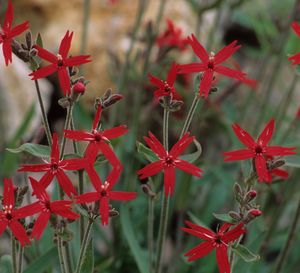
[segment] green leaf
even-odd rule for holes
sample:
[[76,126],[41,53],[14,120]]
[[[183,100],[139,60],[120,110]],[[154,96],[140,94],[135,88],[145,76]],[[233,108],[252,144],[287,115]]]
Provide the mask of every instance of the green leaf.
[[89,273],[93,273],[94,269],[94,252],[93,243],[93,239],[91,238],[88,244],[88,245],[83,262],[80,272]]
[[300,168],[300,156],[296,155],[291,155],[293,156],[289,156],[285,158],[285,165],[288,166],[298,168]]
[[26,152],[35,156],[40,157],[49,157],[50,155],[50,148],[47,146],[31,143],[25,143],[23,144],[17,148],[13,149],[11,148],[7,148],[6,150],[12,153],[17,153]]
[[187,161],[191,163],[195,162],[200,156],[202,153],[202,148],[200,143],[195,139],[193,140],[195,141],[193,141],[197,149],[197,151],[193,153],[185,155],[180,156],[180,159]]
[[234,223],[237,222],[228,215],[229,214],[221,214],[213,213],[213,214],[215,218],[224,222],[230,223]]
[[1,255],[0,262],[0,272],[3,273],[12,273],[12,263],[11,256],[9,255],[3,255],[2,257]]
[[43,43],[42,38],[40,33],[38,33],[37,36],[36,41],[36,43],[39,47],[43,48]]
[[22,272],[25,273],[30,273],[43,272],[53,265],[54,264],[56,264],[57,258],[58,256],[56,247],[53,247],[40,256],[35,260],[27,266],[27,268]]
[[246,262],[251,262],[256,261],[260,259],[260,256],[253,253],[246,247],[243,245],[240,244],[232,248],[232,251],[238,255]]
[[138,268],[140,273],[148,273],[148,269],[147,271],[148,265],[147,260],[145,255],[142,255],[143,253],[139,245],[136,237],[136,233],[134,231],[132,226],[132,222],[130,220],[129,212],[128,208],[124,204],[121,208],[120,214],[122,229],[126,239],[127,239],[130,248]]
[[158,160],[159,158],[157,156],[152,150],[141,143],[137,141],[136,143],[137,149],[138,152],[142,154],[146,157],[148,161],[153,162]]

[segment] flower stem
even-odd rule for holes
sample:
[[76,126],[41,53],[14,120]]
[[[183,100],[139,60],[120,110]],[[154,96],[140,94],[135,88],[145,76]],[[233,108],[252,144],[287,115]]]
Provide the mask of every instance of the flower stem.
[[17,273],[22,273],[23,259],[24,251],[24,247],[23,247],[20,245],[19,253],[18,258],[18,262]]
[[16,253],[16,244],[15,239],[13,234],[11,232],[11,251],[12,261],[12,265],[13,273],[16,273],[17,272],[17,268]]
[[278,262],[277,262],[275,270],[272,272],[276,273],[280,273],[284,264],[285,260],[290,249],[292,244],[292,242],[296,232],[296,228],[300,217],[300,199],[299,197],[296,213],[294,217],[292,225],[286,242],[284,247],[281,252],[278,258]]
[[70,246],[68,242],[67,241],[63,247],[64,247],[64,252],[66,259],[65,258],[66,262],[66,270],[68,273],[72,273],[73,272],[73,268],[71,255],[70,250]]
[[49,146],[53,145],[52,144],[52,140],[51,133],[47,117],[45,109],[42,98],[39,85],[38,80],[34,80],[37,93],[39,103],[42,115],[42,119],[45,131],[45,132]]
[[149,273],[152,273],[153,271],[153,234],[154,216],[154,201],[152,196],[149,196],[148,199],[148,243],[149,261]]
[[186,119],[181,133],[180,138],[187,132],[194,116],[196,108],[197,108],[199,101],[198,93],[197,95],[196,93],[195,96],[193,100],[192,104],[190,108]]
[[58,235],[58,239],[57,243],[58,251],[59,260],[61,271],[63,273],[67,273],[67,272],[65,268],[65,264],[63,255],[62,242],[60,235]]
[[88,223],[83,239],[80,251],[79,259],[76,268],[75,273],[80,273],[80,270],[82,266],[88,245],[89,241],[89,239],[92,227],[94,220],[93,218],[90,218],[88,222]]
[[[167,198],[163,192],[162,195],[162,206],[160,220],[159,232],[158,236],[157,257],[155,273],[160,273],[162,269],[162,259],[167,228],[168,219],[169,207],[170,196],[168,194]],[[166,150],[168,150],[168,129],[169,115],[169,111],[165,108],[164,107],[163,128],[163,143]]]

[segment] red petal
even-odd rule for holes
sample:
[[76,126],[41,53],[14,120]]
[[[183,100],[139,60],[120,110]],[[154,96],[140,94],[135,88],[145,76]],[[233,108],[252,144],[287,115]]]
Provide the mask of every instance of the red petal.
[[52,165],[49,164],[37,164],[33,165],[21,165],[21,166],[18,170],[18,172],[44,172],[50,170],[50,166]]
[[27,244],[30,244],[30,241],[26,233],[26,231],[22,225],[17,221],[11,221],[9,226],[14,236],[16,237],[23,247]]
[[65,35],[61,41],[59,49],[59,54],[63,57],[61,58],[66,59],[69,51],[70,49],[72,39],[73,35],[73,32],[70,33],[68,30]]
[[109,221],[109,201],[107,197],[104,197],[100,199],[100,213],[102,225],[107,225]]
[[35,203],[22,207],[14,211],[13,215],[16,220],[28,217],[29,216],[33,215],[37,213],[41,212],[42,208],[42,206],[39,202],[35,202]]
[[44,212],[42,213],[41,213],[35,222],[31,235],[32,238],[36,238],[36,240],[39,240],[41,236],[47,225],[50,218],[51,214],[50,212]]
[[250,134],[239,126],[238,124],[233,124],[232,127],[235,133],[238,138],[243,144],[249,148],[252,148],[256,146],[256,142],[255,142]]
[[64,63],[65,65],[70,67],[71,66],[78,66],[85,63],[91,62],[91,60],[89,60],[90,56],[91,55],[84,55],[80,56],[77,56],[71,57],[65,60],[64,59]]
[[207,62],[209,60],[209,56],[207,52],[204,48],[199,42],[193,34],[187,38],[188,42],[192,47],[195,53],[200,59],[203,62]]
[[272,137],[274,129],[274,119],[271,119],[264,129],[262,133],[260,135],[258,139],[258,144],[259,142],[262,146],[266,146],[268,144]]
[[127,192],[115,191],[111,191],[113,192],[109,192],[109,197],[111,200],[115,200],[126,201],[131,200],[136,198],[137,194],[136,192]]
[[300,52],[298,53],[297,53],[293,55],[288,58],[291,62],[292,60],[292,64],[295,65],[299,64],[300,62]]
[[71,199],[72,195],[77,195],[77,192],[69,178],[64,172],[63,170],[59,169],[57,170],[57,174],[56,176],[59,183],[61,187],[67,195],[68,195]]
[[93,130],[96,130],[101,118],[102,111],[102,107],[100,106],[98,106],[95,115],[93,122]]
[[52,140],[52,146],[50,158],[51,158],[51,162],[53,161],[58,162],[59,160],[59,148],[58,137],[56,133],[53,133]]
[[210,253],[214,248],[213,244],[210,242],[204,242],[195,247],[185,254],[185,256],[189,256],[189,257],[188,261],[191,262],[195,260],[203,257]]
[[58,76],[60,84],[60,86],[64,94],[65,95],[69,93],[70,91],[70,79],[69,74],[67,70],[68,69],[64,67],[58,70]]
[[72,201],[55,201],[51,203],[51,211],[55,214],[63,217],[68,219],[75,220],[79,218],[81,216],[71,210]]
[[126,125],[123,125],[109,129],[103,131],[103,136],[107,138],[108,139],[116,138],[117,137],[121,136],[126,133],[128,132],[127,126]]
[[191,63],[189,64],[178,65],[177,70],[178,74],[193,73],[198,72],[202,72],[206,70],[208,66],[202,63]]
[[[57,71],[57,66],[56,66],[58,62],[58,60],[57,56],[45,49],[37,45],[34,45],[34,48],[38,50],[38,56],[43,59],[46,60],[51,63],[55,65],[55,67]],[[50,73],[51,74],[54,72]]]
[[57,71],[57,69],[56,65],[52,64],[47,66],[46,66],[39,69],[29,74],[30,77],[32,77],[31,80],[36,80],[42,78],[44,78],[52,74]]
[[296,154],[296,152],[292,151],[296,149],[296,147],[287,147],[275,146],[271,146],[269,147],[265,147],[265,155],[270,156],[279,156],[292,155]]
[[236,226],[223,235],[222,240],[223,241],[226,243],[228,243],[237,240],[240,236],[246,232],[245,228],[243,223],[241,223]]
[[289,173],[287,171],[279,169],[274,169],[269,172],[274,175],[275,175],[284,179],[288,179],[289,175]]
[[173,86],[177,76],[177,64],[174,62],[173,62],[167,76],[167,81],[169,85]]
[[300,25],[295,21],[293,22],[292,22],[291,26],[296,34],[300,37]]
[[200,177],[202,172],[204,172],[201,169],[190,163],[184,160],[176,160],[175,162],[175,166],[183,171],[191,174],[195,176]]
[[172,166],[166,166],[168,167],[164,168],[164,188],[166,197],[167,197],[170,195],[171,197],[174,191],[175,185],[175,168]]
[[52,171],[50,169],[49,171],[45,173],[43,177],[41,178],[39,182],[45,190],[47,188],[52,181],[54,177],[54,175]]
[[113,166],[113,169],[108,176],[106,180],[109,184],[109,189],[113,188],[113,187],[118,180],[120,176],[121,172],[123,168],[120,164],[119,166]]
[[86,168],[87,163],[85,159],[83,158],[72,158],[74,159],[69,159],[61,161],[60,164],[59,164],[62,169],[67,170],[81,170],[85,168]]
[[255,156],[254,152],[252,150],[246,149],[240,149],[242,150],[237,150],[229,152],[224,152],[223,155],[225,156],[224,160],[225,162],[232,161],[245,160],[250,158],[254,158]]
[[188,132],[187,132],[176,142],[170,151],[169,155],[173,157],[174,159],[178,157],[181,153],[182,154],[185,149],[193,142],[194,138],[195,137],[189,137],[190,133]]
[[14,13],[13,6],[11,0],[9,0],[7,7],[7,8],[4,21],[3,28],[6,30],[10,30],[12,26],[12,24],[14,17]]
[[156,174],[163,170],[163,164],[161,160],[154,162],[147,165],[143,168],[141,169],[137,172],[140,176],[140,179],[143,179]]
[[3,44],[2,45],[3,53],[5,61],[6,66],[8,66],[8,64],[12,62],[12,54],[11,41],[9,38],[8,40],[4,40]]
[[222,244],[216,248],[216,257],[219,270],[220,273],[230,273],[230,266],[227,254],[227,246]]
[[67,138],[74,139],[72,140],[79,141],[93,141],[95,139],[94,134],[93,134],[89,132],[82,131],[64,130],[64,136]]
[[222,66],[218,65],[220,66],[215,66],[214,71],[224,75],[228,77],[234,78],[241,81],[245,80],[246,74],[240,71],[234,70],[224,66]]
[[204,96],[206,98],[208,97],[210,89],[211,89],[213,79],[213,75],[214,71],[210,69],[209,69],[205,71],[202,77],[199,90],[199,94],[200,96]]
[[98,148],[99,146],[103,154],[110,163],[113,166],[111,167],[116,167],[120,168],[121,166],[121,164],[119,160],[112,149],[111,149],[109,145],[104,142],[100,142],[99,144],[98,142]]
[[159,88],[164,88],[164,84],[162,80],[161,80],[149,73],[148,76],[149,79],[151,83],[158,87]]
[[259,180],[259,181],[263,181],[267,179],[268,175],[267,167],[265,157],[264,159],[263,155],[257,155],[255,159],[255,166],[256,170]]
[[36,195],[39,200],[44,201],[48,201],[50,200],[49,196],[46,191],[43,185],[43,183],[39,182],[37,182],[34,178],[30,177],[29,177],[33,191],[34,195]]
[[86,169],[87,172],[91,182],[96,190],[99,192],[101,192],[101,188],[102,182],[100,178],[95,170],[92,166],[88,166]]
[[233,224],[229,223],[225,223],[219,228],[218,232],[219,234],[223,234],[225,232],[231,227],[232,227]]
[[147,137],[144,137],[144,139],[147,144],[151,149],[159,158],[163,158],[167,156],[167,154],[164,148],[160,143],[159,141],[160,146],[159,144],[159,146],[155,144],[153,140]]
[[[209,229],[198,225],[186,220],[185,223],[188,226],[194,230],[199,232],[200,233],[205,236],[204,238],[200,237],[201,238],[205,240],[211,239],[216,235],[213,231]],[[198,234],[197,237],[199,237]]]
[[193,229],[185,228],[181,228],[181,230],[190,234],[197,237],[202,239],[206,241],[210,241],[214,238],[215,234],[214,233],[210,234],[206,234],[207,231],[209,231],[209,230],[199,231]]
[[242,46],[236,46],[237,42],[237,39],[230,44],[222,48],[215,56],[214,61],[215,59],[215,64],[217,65],[225,61],[237,50]]
[[87,160],[89,164],[93,165],[95,161],[99,151],[99,149],[98,145],[94,142],[90,142],[85,151],[85,155],[84,156],[86,160]]
[[90,193],[85,193],[80,195],[76,197],[77,203],[91,203],[96,201],[100,199],[100,194],[97,192],[88,192]]
[[151,146],[155,147],[155,151],[153,148],[152,150],[160,156],[158,157],[162,157],[167,156],[167,153],[160,141],[149,131],[149,136],[152,141],[153,145]]
[[8,33],[8,37],[11,38],[13,38],[19,35],[29,28],[29,21],[25,21],[25,22],[16,26]]
[[14,187],[12,181],[12,179],[4,178],[4,189],[2,202],[3,206],[11,206],[13,208],[15,204],[14,195]]

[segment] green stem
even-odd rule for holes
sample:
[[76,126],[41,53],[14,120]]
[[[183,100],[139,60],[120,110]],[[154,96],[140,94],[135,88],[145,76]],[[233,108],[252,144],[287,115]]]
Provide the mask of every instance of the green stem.
[[153,271],[153,237],[154,216],[154,201],[152,196],[149,196],[148,199],[148,243],[149,261],[149,273],[152,273]]
[[13,234],[11,232],[11,251],[12,261],[12,265],[13,273],[16,273],[17,271],[17,267],[16,252],[16,244],[15,239]]
[[23,259],[24,249],[25,248],[20,245],[19,253],[18,258],[18,262],[17,273],[22,273]]
[[76,268],[75,273],[80,273],[80,270],[82,266],[86,252],[88,246],[89,240],[90,235],[92,227],[94,220],[93,218],[90,218],[88,222],[88,223],[83,239],[80,251],[79,259]]
[[199,99],[198,94],[196,94],[193,100],[192,104],[190,108],[186,119],[182,130],[181,133],[180,138],[187,132],[191,123],[198,105],[199,101]]
[[42,119],[45,131],[45,132],[49,146],[52,146],[52,140],[51,133],[48,121],[47,116],[43,102],[41,94],[39,85],[38,80],[34,80],[37,93],[39,103],[42,115]]
[[66,271],[64,258],[62,246],[62,241],[60,235],[58,235],[57,240],[58,240],[57,242],[58,252],[59,260],[61,271],[61,273],[70,273]]
[[[159,233],[158,237],[157,256],[156,267],[155,271],[156,273],[160,273],[162,269],[162,259],[164,247],[166,236],[168,220],[169,208],[170,194],[166,197],[164,193],[162,193],[162,206],[160,220]],[[163,128],[163,143],[166,150],[168,150],[168,129],[169,115],[169,111],[165,108],[164,107]]]
[[280,273],[284,264],[285,260],[290,249],[292,245],[293,239],[295,235],[296,231],[296,229],[300,216],[300,199],[299,197],[297,209],[293,221],[287,240],[284,247],[281,252],[278,259],[275,270],[272,272],[276,273]]
[[70,248],[70,246],[68,242],[67,242],[63,245],[64,251],[64,252],[66,259],[65,258],[66,262],[66,270],[68,273],[72,273],[73,271],[73,267],[71,255]]

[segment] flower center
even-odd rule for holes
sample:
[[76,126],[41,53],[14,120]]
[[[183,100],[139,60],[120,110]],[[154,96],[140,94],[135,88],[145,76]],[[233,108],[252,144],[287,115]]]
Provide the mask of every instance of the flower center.
[[164,85],[164,90],[166,93],[170,93],[171,89],[170,85],[166,82],[164,82],[165,86]]
[[59,54],[57,54],[57,60],[58,58],[57,64],[60,68],[61,67],[64,65],[62,56]]
[[211,51],[209,58],[209,62],[208,60],[207,67],[212,70],[214,69],[215,54],[212,52]]
[[262,154],[263,150],[262,146],[261,145],[257,145],[255,148],[255,153],[258,154]]
[[165,164],[168,165],[172,165],[174,161],[172,157],[173,156],[167,156],[165,159]]
[[102,186],[101,184],[101,192],[100,193],[102,197],[108,196],[107,195],[107,190],[109,186],[109,184],[106,180],[105,182]]
[[6,205],[8,206],[3,206],[4,213],[6,218],[8,221],[12,220],[13,216],[12,217],[12,212],[13,206],[11,205]]
[[53,163],[51,166],[52,171],[57,171],[59,166],[57,163]]
[[41,201],[41,204],[45,207],[42,209],[46,212],[52,211],[51,210],[50,202],[48,201]]
[[222,244],[222,239],[220,235],[216,235],[215,238],[215,243],[218,245]]
[[101,134],[97,133],[95,135],[95,141],[99,142],[103,139],[102,138]]

